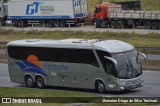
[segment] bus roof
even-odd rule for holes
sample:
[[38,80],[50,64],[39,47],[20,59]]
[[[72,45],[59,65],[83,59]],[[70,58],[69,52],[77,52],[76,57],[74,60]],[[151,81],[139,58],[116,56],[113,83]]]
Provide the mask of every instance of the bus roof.
[[52,40],[36,39],[31,39],[27,40],[21,40],[13,41],[7,44],[7,46],[16,46],[33,47],[41,47],[58,48],[69,48],[86,49],[91,49],[107,51],[107,52],[112,53],[123,52],[133,50],[134,48],[133,46],[127,43],[121,41],[115,40],[99,40],[95,39],[91,40],[79,39],[72,39],[56,40]]

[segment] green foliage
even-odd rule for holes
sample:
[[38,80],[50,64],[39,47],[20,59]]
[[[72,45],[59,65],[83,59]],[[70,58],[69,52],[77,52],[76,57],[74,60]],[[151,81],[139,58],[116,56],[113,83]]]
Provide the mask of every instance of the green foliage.
[[66,91],[50,90],[46,90],[44,89],[45,90],[40,89],[42,90],[30,88],[14,88],[4,87],[0,87],[0,97],[96,97],[96,95],[94,94],[84,93],[76,92]]
[[106,31],[107,32],[99,32],[93,31],[95,32],[89,31],[90,32],[76,31],[39,31],[35,30],[27,31],[17,31],[0,29],[0,42],[5,42],[3,41],[9,42],[14,40],[27,39],[66,39],[71,38],[88,39],[98,39],[102,40],[106,39],[111,39],[120,40],[131,44],[135,46],[147,46],[145,45],[152,46],[160,46],[160,41],[159,43],[160,37],[160,35],[158,34],[152,34],[154,33],[148,34],[144,34],[144,35],[133,33],[128,33],[120,32],[118,33]]

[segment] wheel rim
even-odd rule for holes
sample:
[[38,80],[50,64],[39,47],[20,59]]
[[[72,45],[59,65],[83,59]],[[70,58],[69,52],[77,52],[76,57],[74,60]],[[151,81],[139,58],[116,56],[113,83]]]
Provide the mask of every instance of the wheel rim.
[[99,83],[98,88],[99,92],[103,93],[105,88],[103,84],[101,83]]
[[61,21],[61,27],[65,27],[65,21]]
[[40,88],[41,87],[43,86],[43,82],[42,79],[38,79],[37,84]]
[[56,21],[55,22],[55,26],[58,27],[58,23],[60,22]]
[[30,88],[33,84],[33,82],[31,78],[28,78],[27,83],[27,84]]

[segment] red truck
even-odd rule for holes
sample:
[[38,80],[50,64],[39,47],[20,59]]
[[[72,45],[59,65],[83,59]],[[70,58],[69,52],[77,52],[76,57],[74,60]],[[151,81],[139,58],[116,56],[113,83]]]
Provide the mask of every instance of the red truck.
[[160,29],[160,11],[144,11],[126,10],[122,10],[121,5],[119,5],[112,3],[103,3],[98,5],[97,5],[94,13],[90,18],[92,23],[94,24],[96,28],[99,28],[105,26],[112,28],[126,28],[140,26],[145,26],[145,28],[150,29]]

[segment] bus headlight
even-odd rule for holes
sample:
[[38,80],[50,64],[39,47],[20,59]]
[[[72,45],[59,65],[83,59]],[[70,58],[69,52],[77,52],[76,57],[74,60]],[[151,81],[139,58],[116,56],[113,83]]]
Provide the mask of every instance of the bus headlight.
[[117,83],[121,85],[125,85],[127,83],[124,81],[117,81]]

